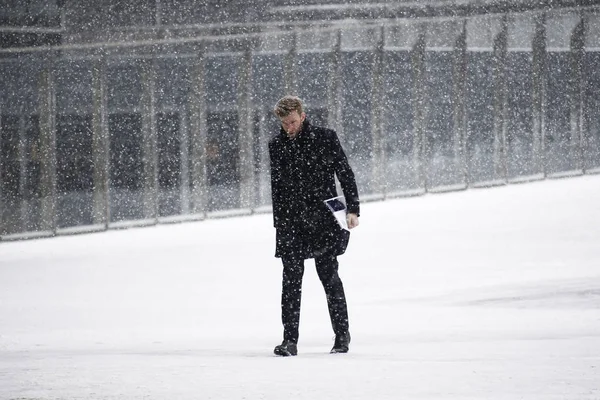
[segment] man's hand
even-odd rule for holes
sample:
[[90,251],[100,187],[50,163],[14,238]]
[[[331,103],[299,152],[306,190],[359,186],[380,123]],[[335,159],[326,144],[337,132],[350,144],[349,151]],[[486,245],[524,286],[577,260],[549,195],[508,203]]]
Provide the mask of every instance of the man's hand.
[[359,222],[358,215],[353,213],[349,213],[348,215],[347,213],[347,220],[348,228],[351,229],[352,229],[359,225]]

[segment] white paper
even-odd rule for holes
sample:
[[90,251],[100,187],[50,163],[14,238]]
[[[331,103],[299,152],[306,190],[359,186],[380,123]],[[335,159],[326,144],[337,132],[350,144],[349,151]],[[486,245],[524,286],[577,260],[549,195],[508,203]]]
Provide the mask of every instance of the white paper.
[[344,196],[340,196],[332,198],[323,201],[327,206],[334,216],[340,227],[346,230],[349,230],[346,217],[347,215],[346,205]]

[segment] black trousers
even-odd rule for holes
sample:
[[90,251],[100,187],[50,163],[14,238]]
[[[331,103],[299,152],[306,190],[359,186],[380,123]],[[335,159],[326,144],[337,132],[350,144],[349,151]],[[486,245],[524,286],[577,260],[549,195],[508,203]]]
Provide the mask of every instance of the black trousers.
[[[304,259],[292,257],[282,257],[283,267],[282,297],[281,301],[282,319],[284,330],[284,339],[297,343],[299,335],[299,326],[302,286],[302,280],[304,272]],[[343,285],[338,273],[338,262],[336,256],[315,257],[315,263],[318,276],[325,290],[332,327],[336,335],[345,334],[349,328],[347,306]]]

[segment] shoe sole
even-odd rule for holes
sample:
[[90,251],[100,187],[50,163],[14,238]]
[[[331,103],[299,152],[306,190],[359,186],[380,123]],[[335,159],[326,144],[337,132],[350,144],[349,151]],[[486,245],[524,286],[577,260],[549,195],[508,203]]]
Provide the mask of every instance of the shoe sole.
[[348,353],[348,350],[332,350],[331,349],[330,354],[343,354]]
[[296,356],[297,354],[298,353],[294,354],[288,351],[276,350],[278,349],[274,350],[274,354],[278,356],[285,357],[292,356]]

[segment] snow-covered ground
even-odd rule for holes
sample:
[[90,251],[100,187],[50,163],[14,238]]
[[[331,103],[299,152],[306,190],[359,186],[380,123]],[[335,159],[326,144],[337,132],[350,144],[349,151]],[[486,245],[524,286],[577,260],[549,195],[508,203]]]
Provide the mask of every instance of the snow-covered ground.
[[271,351],[281,340],[279,309],[281,265],[274,257],[274,232],[269,214],[39,240],[0,243],[0,399],[371,399],[600,399],[600,176],[596,175],[363,204],[361,225],[353,231],[348,253],[340,258],[340,271],[348,297],[352,338],[350,354],[329,355],[333,339],[324,295],[311,260],[306,263],[298,357],[276,358]]

